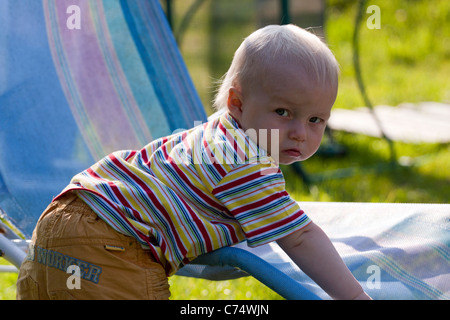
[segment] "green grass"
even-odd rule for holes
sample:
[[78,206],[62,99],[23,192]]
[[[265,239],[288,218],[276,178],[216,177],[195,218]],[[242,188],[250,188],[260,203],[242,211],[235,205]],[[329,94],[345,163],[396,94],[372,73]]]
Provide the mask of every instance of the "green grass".
[[[16,291],[16,286],[15,286],[17,279],[17,273],[0,273],[0,300],[13,300],[15,299]],[[0,259],[0,265],[10,265],[5,259],[1,258]]]
[[[367,1],[367,5],[379,5],[381,14],[381,29],[367,29],[366,21],[370,14],[364,13],[360,28],[360,57],[362,74],[368,95],[374,105],[385,104],[395,106],[404,102],[441,101],[450,101],[450,84],[448,76],[450,70],[450,2],[445,0],[436,0],[431,3],[425,0],[408,1],[404,0]],[[233,54],[244,37],[257,28],[256,10],[252,9],[251,1],[232,0],[224,1],[205,0],[189,26],[183,33],[183,41],[180,47],[194,82],[206,109],[210,112],[210,103],[215,82],[227,71]],[[353,65],[352,44],[357,4],[357,0],[327,0],[325,40],[336,56],[341,66],[340,88],[335,108],[355,108],[364,105],[355,78]],[[179,1],[176,7],[175,28],[189,7],[193,0]]]
[[171,299],[188,300],[274,300],[284,299],[273,291],[265,286],[255,279],[251,277],[247,277],[234,280],[220,281],[210,281],[202,279],[197,279],[175,276],[170,278],[169,282],[171,286],[172,295]]
[[[450,101],[450,84],[448,76],[450,72],[450,24],[446,21],[450,20],[450,3],[444,0],[432,1],[414,1],[395,0],[391,1],[367,1],[367,5],[379,5],[381,15],[381,29],[370,29],[366,27],[366,20],[370,15],[365,13],[360,28],[360,56],[363,79],[366,85],[368,94],[374,105],[383,104],[395,106],[403,102],[442,101]],[[363,105],[354,77],[352,46],[352,39],[356,14],[356,6],[354,1],[333,0],[328,2],[340,6],[336,7],[330,6],[328,10],[327,30],[327,41],[335,54],[341,66],[342,73],[338,98],[334,107],[341,108],[353,108]]]
[[[384,140],[361,135],[335,132],[334,136],[338,144],[346,147],[347,155],[342,157],[328,157],[318,154],[302,164],[312,182],[308,187],[294,172],[292,167],[282,167],[286,180],[286,188],[296,200],[303,201],[395,202],[449,203],[450,144],[411,144],[395,142],[397,165],[390,166],[390,149]],[[448,77],[450,70],[450,1],[444,0],[425,1],[384,0],[380,1],[368,1],[367,5],[375,4],[381,8],[381,29],[369,30],[362,22],[360,32],[360,47],[362,74],[369,98],[374,105],[385,104],[395,106],[401,103],[429,101],[450,102],[450,85]],[[256,28],[256,18],[249,1],[235,0],[222,1],[205,0],[186,31],[180,47],[193,80],[207,111],[211,114],[210,103],[215,81],[227,70],[233,53],[243,38]],[[352,38],[355,18],[356,0],[328,0],[326,31],[326,41],[335,54],[341,66],[340,88],[335,108],[356,108],[364,105],[356,82],[352,62]],[[209,281],[174,276],[170,279],[172,299],[281,299],[278,295],[254,279],[246,278],[230,281]],[[0,299],[14,299],[16,274],[0,274]],[[195,0],[175,1],[175,30],[182,16]]]
[[[306,188],[293,174],[285,174],[287,188],[294,198],[306,201],[374,202],[448,203],[448,196],[450,192],[449,176],[450,172],[450,144],[409,144],[396,142],[394,145],[397,159],[397,163],[392,166],[390,149],[388,143],[382,139],[346,133],[336,132],[334,136],[337,142],[347,150],[348,154],[342,157],[334,158],[317,155],[302,164],[312,181],[310,188]],[[285,172],[292,172],[292,168],[284,168]]]

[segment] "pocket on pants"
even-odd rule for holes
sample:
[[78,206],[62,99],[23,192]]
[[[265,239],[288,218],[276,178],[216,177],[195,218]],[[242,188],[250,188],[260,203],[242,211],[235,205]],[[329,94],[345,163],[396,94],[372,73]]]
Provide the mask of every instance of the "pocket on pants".
[[30,276],[25,276],[27,277],[20,278],[18,279],[16,287],[16,295],[17,300],[39,300],[39,286],[37,282],[33,280]]
[[149,250],[142,249],[136,241],[133,246],[126,248],[123,252],[119,251],[115,251],[105,250],[110,257],[108,260],[113,263],[103,269],[105,273],[114,272],[117,276],[116,280],[118,284],[127,289],[128,293],[123,297],[126,299],[137,300],[168,300],[170,296],[169,283],[164,268],[151,257]]
[[168,300],[171,294],[168,279],[163,268],[159,264],[152,267],[146,268],[146,275],[148,291],[148,299],[153,300]]

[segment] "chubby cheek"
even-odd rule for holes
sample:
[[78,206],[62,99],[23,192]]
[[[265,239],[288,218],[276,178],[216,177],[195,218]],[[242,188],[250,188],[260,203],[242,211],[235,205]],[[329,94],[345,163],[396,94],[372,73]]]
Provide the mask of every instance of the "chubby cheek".
[[302,156],[300,160],[298,161],[303,161],[308,159],[311,157],[316,153],[320,146],[323,135],[324,134],[318,133],[316,134],[310,134],[307,139],[300,148],[301,148]]
[[323,134],[323,132],[319,132],[321,133],[312,134],[311,137],[308,142],[308,147],[310,155],[309,154],[308,158],[314,154],[315,153],[316,153],[320,146],[322,140]]

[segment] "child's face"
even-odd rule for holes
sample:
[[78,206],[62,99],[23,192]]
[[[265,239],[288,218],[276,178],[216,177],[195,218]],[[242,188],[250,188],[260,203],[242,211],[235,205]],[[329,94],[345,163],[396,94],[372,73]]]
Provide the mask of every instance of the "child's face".
[[[336,97],[336,88],[325,88],[307,80],[308,76],[301,68],[297,68],[285,63],[280,63],[270,68],[263,79],[255,79],[255,83],[241,91],[235,88],[230,89],[228,104],[228,109],[246,132],[253,128],[256,132],[258,145],[268,151],[271,156],[281,164],[290,164],[297,161],[305,160],[314,154],[319,147],[331,109]],[[272,129],[278,129],[279,139],[276,139],[276,132]],[[264,136],[267,131],[267,138]]]

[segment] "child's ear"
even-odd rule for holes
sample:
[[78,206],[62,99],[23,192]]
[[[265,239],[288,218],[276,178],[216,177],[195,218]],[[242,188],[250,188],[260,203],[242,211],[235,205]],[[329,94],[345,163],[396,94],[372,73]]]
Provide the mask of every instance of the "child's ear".
[[240,92],[237,88],[233,87],[229,89],[227,104],[228,109],[232,115],[239,118],[239,117],[242,112],[242,97]]

